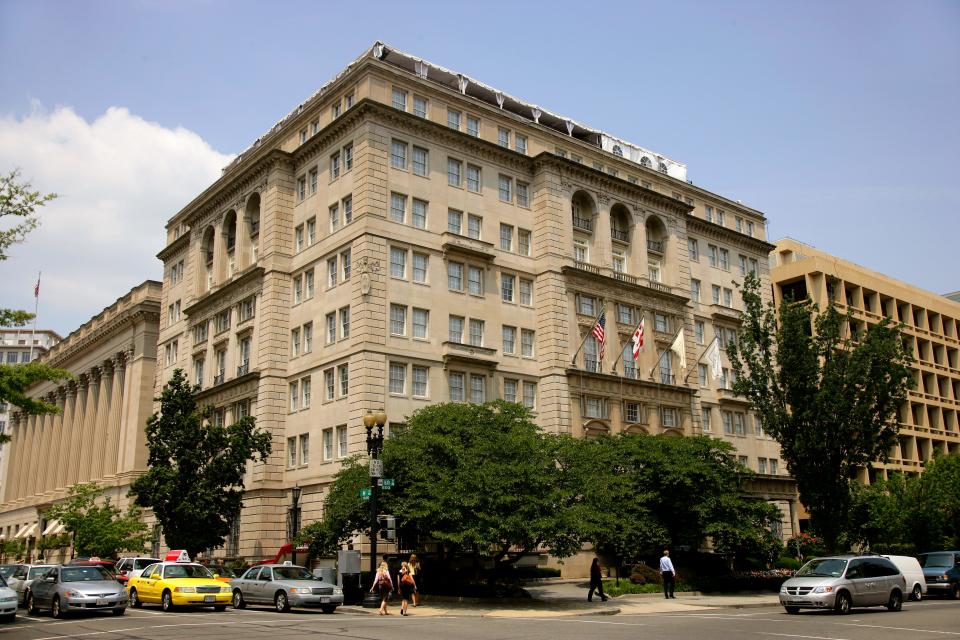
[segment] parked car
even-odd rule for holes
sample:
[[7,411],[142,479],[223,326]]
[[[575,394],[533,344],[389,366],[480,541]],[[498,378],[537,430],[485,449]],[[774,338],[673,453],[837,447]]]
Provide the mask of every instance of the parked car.
[[343,592],[341,588],[314,575],[303,567],[289,564],[285,565],[270,564],[253,566],[239,578],[231,581],[233,592],[233,606],[238,609],[242,609],[248,604],[262,604],[273,605],[278,612],[287,612],[293,607],[311,607],[320,608],[324,613],[332,614],[338,606],[343,604]]
[[152,564],[161,562],[161,559],[146,557],[126,557],[120,559],[116,565],[117,580],[125,585],[130,578],[139,576],[146,567]]
[[179,606],[195,606],[204,607],[211,606],[218,611],[223,611],[231,601],[231,586],[215,579],[210,571],[200,564],[189,562],[162,562],[147,566],[138,577],[129,578],[127,587],[131,606],[139,608],[144,603],[159,603],[164,611],[168,612]]
[[890,611],[901,611],[906,582],[903,575],[891,561],[879,556],[834,556],[814,559],[808,562],[791,578],[780,587],[779,601],[788,614],[797,614],[801,608],[832,609],[840,614],[848,614],[853,607],[885,605]]
[[128,598],[122,586],[118,584],[113,575],[102,567],[95,565],[65,565],[53,567],[32,583],[27,598],[27,612],[35,616],[43,609],[49,610],[54,618],[60,618],[70,612],[109,610],[115,616],[124,615],[128,602]]
[[104,559],[94,556],[89,557],[85,556],[81,556],[72,559],[66,564],[71,565],[94,566],[99,566],[103,568],[111,574],[116,580],[116,563],[110,559]]
[[57,565],[49,564],[19,564],[11,576],[7,581],[9,586],[17,593],[18,599],[18,605],[23,605],[26,601],[26,596],[29,591],[32,582],[46,573]]
[[960,599],[960,550],[923,553],[917,556],[924,573],[929,594],[948,595],[954,599]]
[[1,572],[0,575],[0,619],[4,622],[14,622],[18,606],[17,599],[17,595],[15,591],[9,587]]
[[6,579],[10,578],[16,569],[20,565],[16,564],[0,564],[0,577]]
[[208,567],[218,581],[229,583],[240,576],[230,567],[223,565],[214,565]]
[[927,585],[923,571],[918,560],[914,556],[883,555],[887,558],[898,568],[905,578],[907,598],[916,601],[920,601],[927,592]]

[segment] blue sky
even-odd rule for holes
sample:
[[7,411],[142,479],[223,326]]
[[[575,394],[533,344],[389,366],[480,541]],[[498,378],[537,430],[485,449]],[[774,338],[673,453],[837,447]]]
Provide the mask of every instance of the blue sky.
[[[216,176],[220,164],[249,144],[377,39],[683,162],[694,183],[763,211],[769,218],[770,238],[790,236],[892,276],[939,293],[960,289],[955,253],[960,232],[960,187],[955,168],[960,131],[960,2],[750,2],[358,3],[198,1],[69,2],[0,0],[0,55],[4,70],[0,106],[0,170],[19,165],[38,188],[65,193],[45,215],[44,226],[0,268],[0,293],[5,305],[32,308],[32,285],[40,268],[45,272],[40,323],[66,333],[141,280],[162,275],[154,255],[164,242],[162,223]],[[128,251],[110,255],[119,237]]]

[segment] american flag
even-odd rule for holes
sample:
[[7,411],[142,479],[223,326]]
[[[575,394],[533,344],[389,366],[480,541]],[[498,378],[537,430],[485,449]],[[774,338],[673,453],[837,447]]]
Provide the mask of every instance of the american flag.
[[605,310],[602,310],[592,330],[592,335],[596,337],[600,344],[599,359],[602,362],[605,350]]

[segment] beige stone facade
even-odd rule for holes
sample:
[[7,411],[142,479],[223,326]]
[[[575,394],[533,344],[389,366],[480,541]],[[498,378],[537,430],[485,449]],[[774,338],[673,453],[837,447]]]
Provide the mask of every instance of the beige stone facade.
[[11,422],[9,454],[0,506],[0,534],[7,539],[24,539],[31,545],[26,555],[36,558],[35,544],[41,536],[59,533],[63,529],[45,517],[44,510],[67,495],[68,488],[74,484],[95,481],[105,487],[114,504],[126,507],[130,482],[146,470],[145,423],[152,412],[161,282],[145,281],[47,351],[39,360],[70,372],[74,378],[57,383],[45,382],[32,387],[29,395],[57,404],[60,414],[30,417],[15,413]]
[[862,470],[859,478],[866,483],[885,478],[892,472],[919,473],[935,454],[960,452],[960,303],[893,279],[791,239],[777,241],[771,256],[775,300],[778,305],[786,298],[802,299],[808,296],[820,306],[834,300],[841,312],[851,311],[860,331],[886,317],[902,323],[907,349],[913,356],[913,387],[899,413],[899,444],[889,452],[890,462],[876,465],[872,471]]
[[[767,283],[768,245],[762,213],[686,182],[686,166],[510,97],[466,77],[423,62],[378,44],[272,129],[224,170],[224,175],[168,222],[167,246],[158,254],[165,266],[157,391],[178,366],[198,385],[198,398],[217,407],[224,421],[249,412],[274,435],[274,453],[266,463],[251,466],[235,552],[248,558],[272,555],[284,541],[291,486],[303,487],[303,523],[320,518],[324,491],[345,457],[365,453],[362,418],[368,410],[384,408],[394,426],[419,408],[435,402],[507,399],[526,402],[545,431],[583,435],[628,431],[682,435],[705,433],[733,442],[744,462],[761,474],[763,495],[783,505],[785,534],[792,532],[793,485],[779,461],[778,445],[758,431],[744,403],[722,388],[732,381],[703,378],[697,361],[716,334],[724,339],[738,326],[740,305],[733,283],[752,269]],[[641,317],[645,318],[646,345],[637,362],[616,362]],[[605,309],[607,342],[604,358],[588,335],[601,308]],[[669,349],[679,331],[685,337],[686,370]]]

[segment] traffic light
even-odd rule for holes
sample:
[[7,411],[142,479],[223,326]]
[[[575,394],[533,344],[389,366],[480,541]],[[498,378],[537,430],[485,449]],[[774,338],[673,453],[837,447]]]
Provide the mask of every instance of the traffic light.
[[396,524],[395,517],[391,516],[381,516],[378,518],[379,532],[380,538],[382,539],[391,541],[396,540]]

